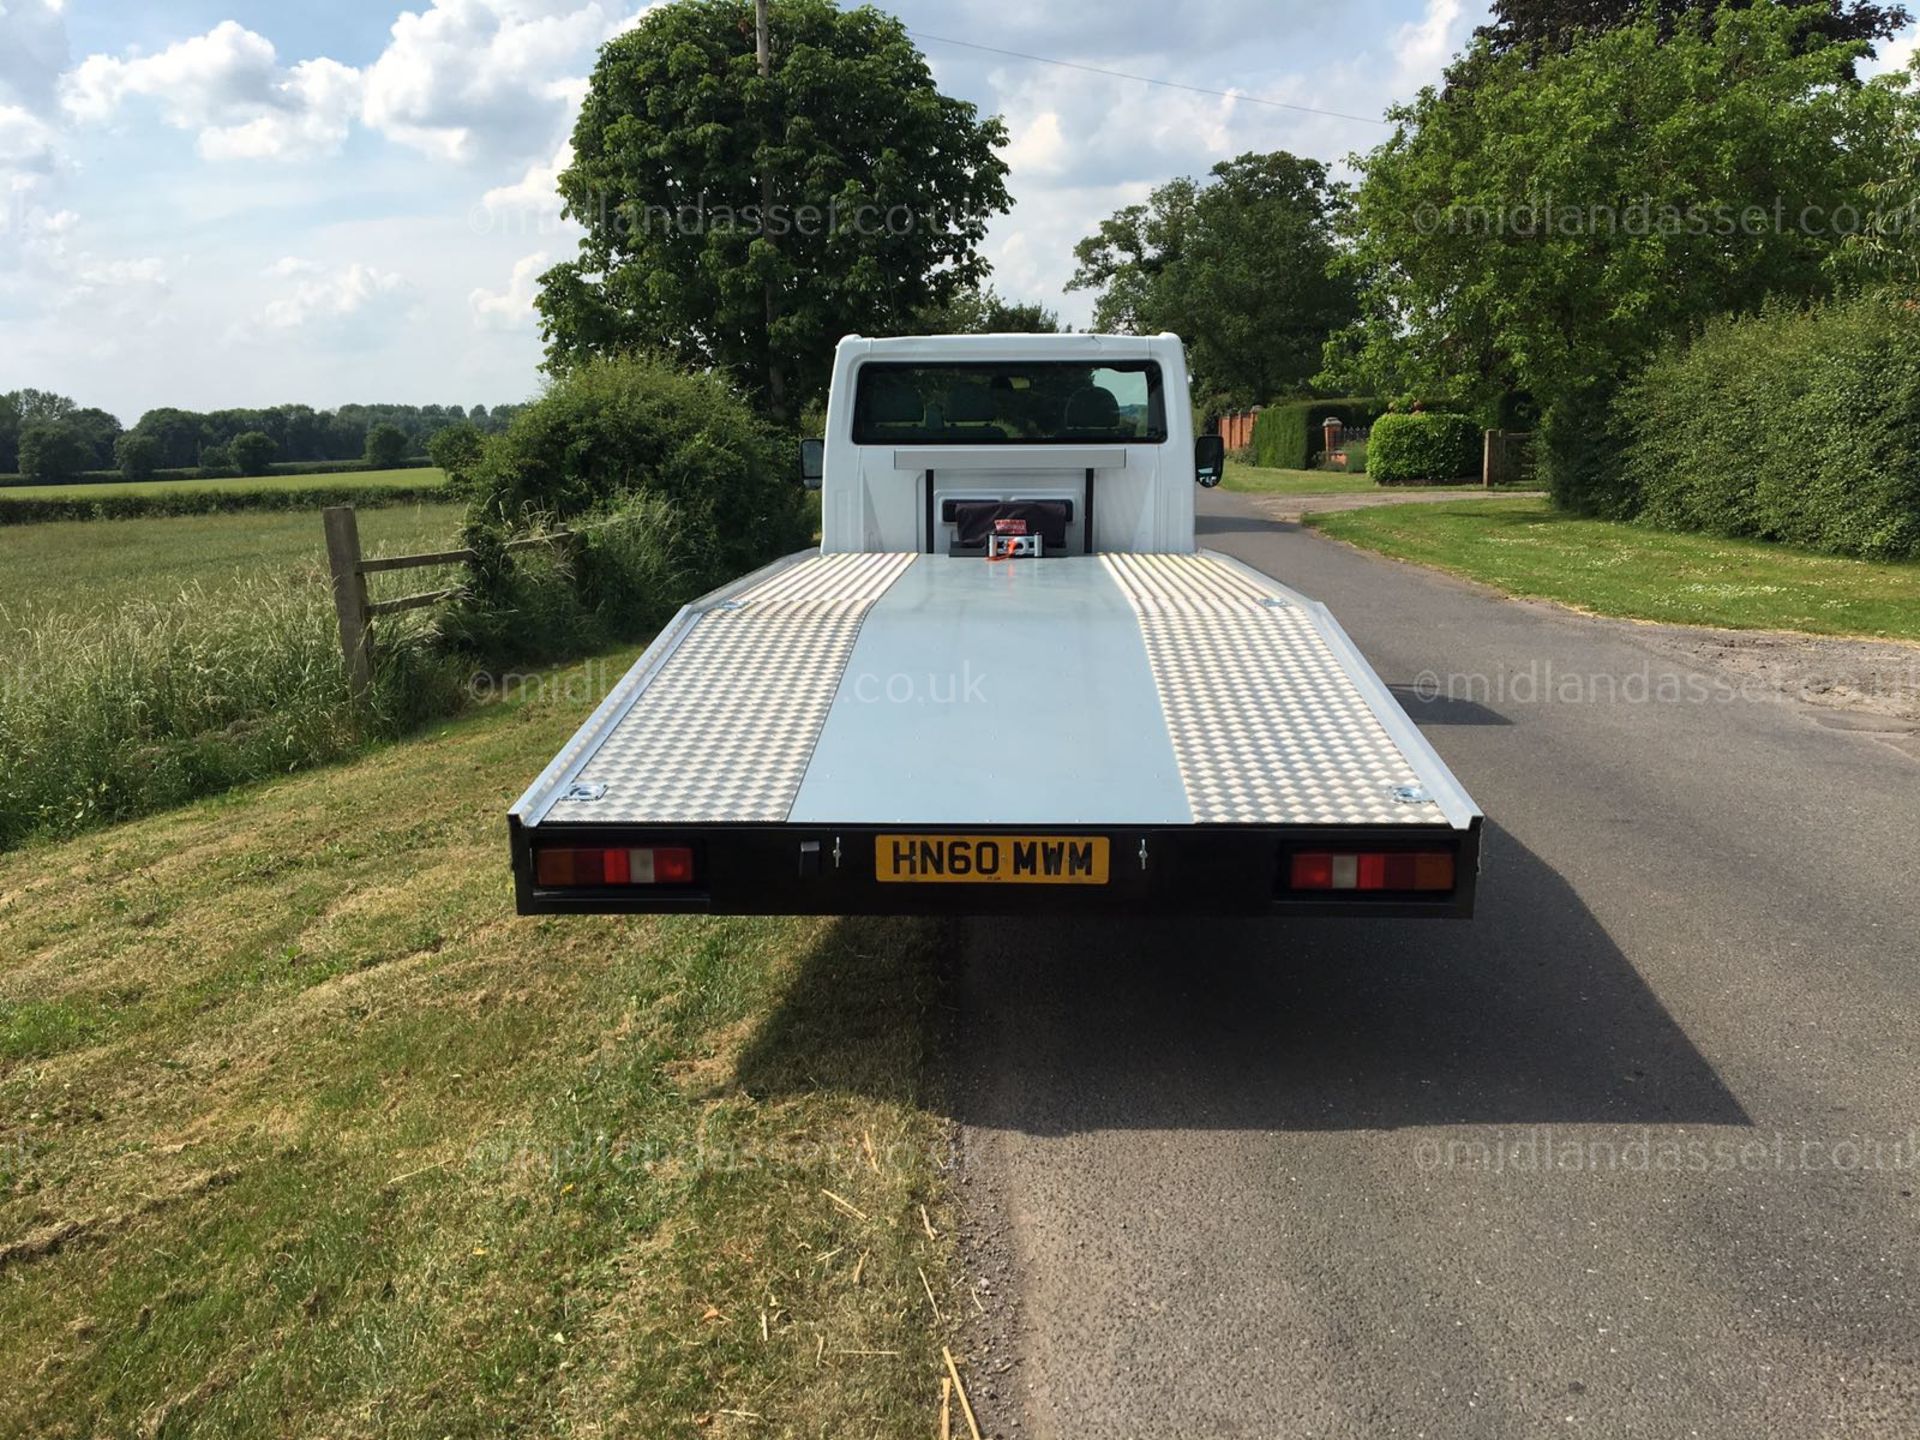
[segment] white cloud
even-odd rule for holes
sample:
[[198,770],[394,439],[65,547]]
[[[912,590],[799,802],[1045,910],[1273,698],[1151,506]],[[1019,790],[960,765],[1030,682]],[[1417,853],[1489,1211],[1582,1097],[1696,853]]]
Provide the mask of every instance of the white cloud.
[[1894,39],[1880,44],[1878,56],[1861,67],[1863,75],[1870,76],[1888,73],[1904,69],[1912,63],[1920,51],[1920,23],[1916,23]]
[[[0,239],[19,234],[29,225],[34,206],[41,203],[62,158],[58,134],[51,121],[57,115],[56,80],[69,55],[61,6],[53,0],[0,0]],[[0,259],[6,258],[7,249],[0,249]]]
[[361,107],[361,73],[328,58],[300,61],[274,86],[277,106],[238,123],[204,129],[199,138],[199,152],[208,159],[271,159],[335,153],[347,138],[349,123]]
[[0,105],[0,175],[12,172],[46,173],[53,168],[56,154],[56,136],[52,128],[24,107],[15,105]]
[[572,146],[569,140],[563,140],[550,159],[530,164],[519,181],[487,190],[483,195],[480,204],[487,217],[487,229],[509,227],[516,222],[539,225],[543,230],[559,220],[564,205],[558,190],[558,177],[572,162]]
[[318,325],[334,325],[359,317],[378,318],[404,310],[414,289],[402,275],[359,262],[332,268],[289,256],[268,268],[270,277],[299,281],[289,292],[265,305],[257,319],[272,329],[286,331]]
[[151,100],[169,125],[199,131],[199,151],[207,159],[285,159],[332,153],[345,141],[350,120],[360,107],[361,78],[357,70],[328,59],[306,60],[283,71],[269,39],[228,19],[202,35],[178,42],[153,55],[124,58],[101,54],[90,55],[61,81],[62,100],[68,115],[78,122],[103,123],[113,119],[130,99]]
[[578,76],[599,45],[627,20],[622,7],[530,0],[437,0],[423,12],[405,12],[393,23],[389,46],[367,71],[363,121],[392,139],[443,160],[464,161],[491,156],[536,153],[552,143],[554,131],[570,117],[584,86]]
[[1396,32],[1392,45],[1397,80],[1396,91],[1406,98],[1419,88],[1438,82],[1451,58],[1462,48],[1469,27],[1464,12],[1463,0],[1425,0],[1424,13],[1420,19],[1402,24]]
[[69,50],[60,0],[0,0],[0,104],[15,104],[39,115],[55,109],[57,76],[66,68]]
[[165,287],[169,281],[165,262],[157,257],[143,257],[136,259],[98,260],[88,256],[83,258],[75,270],[76,277],[83,285],[108,288]]
[[110,120],[128,96],[156,99],[169,123],[183,129],[206,125],[240,107],[266,105],[270,100],[277,67],[274,46],[264,37],[228,19],[205,34],[175,43],[154,55],[122,59],[104,54],[89,55],[62,83],[63,104],[77,120],[100,122]]
[[511,330],[531,327],[535,317],[534,301],[538,291],[538,278],[552,263],[547,252],[536,252],[523,257],[514,264],[507,287],[498,293],[478,287],[471,292],[469,300],[476,326],[483,329]]
[[1061,172],[1067,157],[1067,146],[1059,114],[1052,110],[1045,110],[1033,116],[1011,135],[1004,157],[1010,166],[1024,175],[1052,175]]

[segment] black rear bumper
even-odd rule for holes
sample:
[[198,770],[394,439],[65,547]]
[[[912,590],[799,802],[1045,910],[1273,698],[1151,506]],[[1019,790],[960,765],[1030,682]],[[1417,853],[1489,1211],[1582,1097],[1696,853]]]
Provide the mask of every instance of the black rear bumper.
[[[524,915],[626,913],[897,915],[1167,914],[1467,918],[1473,913],[1479,865],[1481,821],[1477,815],[1465,831],[1444,827],[1087,827],[698,825],[662,826],[544,824],[531,829],[508,817],[518,913]],[[1108,837],[1111,857],[1108,880],[1100,885],[889,883],[877,879],[874,842],[877,835],[954,832],[1014,839],[1038,828],[1052,835]],[[1455,854],[1455,887],[1448,893],[1291,891],[1287,886],[1290,857],[1297,852],[1442,850]],[[681,887],[540,887],[535,880],[536,847],[637,847],[650,845],[687,846],[694,851],[696,883]]]

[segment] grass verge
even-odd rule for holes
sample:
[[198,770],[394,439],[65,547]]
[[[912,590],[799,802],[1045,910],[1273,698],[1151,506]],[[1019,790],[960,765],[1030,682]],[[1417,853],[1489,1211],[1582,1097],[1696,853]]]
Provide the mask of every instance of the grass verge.
[[1670,623],[1920,640],[1920,564],[1886,564],[1815,554],[1774,545],[1660,531],[1640,526],[1579,518],[1552,510],[1544,500],[1508,499],[1379,508],[1307,517],[1307,523],[1335,538],[1482,582],[1514,595],[1547,599],[1602,614]]
[[920,1102],[945,927],[921,922],[514,917],[500,814],[625,661],[576,668],[418,741],[94,835],[0,857],[0,1433],[219,1435],[922,1435],[930,1426],[940,1356],[959,1317],[938,1175],[945,1133]]
[[1367,475],[1325,470],[1300,470],[1257,467],[1234,460],[1228,460],[1221,488],[1235,493],[1295,495],[1366,493],[1390,496],[1401,492],[1430,493],[1458,490],[1462,493],[1485,494],[1481,485],[1409,486],[1382,487]]
[[1333,471],[1296,470],[1258,467],[1235,460],[1228,460],[1221,488],[1236,493],[1267,494],[1315,494],[1369,492],[1379,489],[1366,475],[1354,475]]

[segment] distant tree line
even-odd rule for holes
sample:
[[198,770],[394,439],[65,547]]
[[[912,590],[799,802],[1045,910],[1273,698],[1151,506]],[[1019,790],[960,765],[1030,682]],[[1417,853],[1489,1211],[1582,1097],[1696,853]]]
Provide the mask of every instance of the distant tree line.
[[130,430],[110,413],[46,391],[23,389],[0,394],[0,472],[43,481],[66,480],[90,471],[118,470],[134,479],[161,470],[203,469],[216,473],[262,473],[270,464],[389,460],[425,454],[433,437],[454,426],[468,426],[485,435],[504,429],[520,406],[355,404],[324,410],[298,404],[199,412],[167,407],[147,411]]

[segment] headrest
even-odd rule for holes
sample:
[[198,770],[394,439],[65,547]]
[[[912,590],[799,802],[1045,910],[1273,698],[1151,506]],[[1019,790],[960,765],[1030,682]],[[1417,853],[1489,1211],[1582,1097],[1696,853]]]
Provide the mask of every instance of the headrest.
[[1064,427],[1070,431],[1103,430],[1116,428],[1119,422],[1119,405],[1112,392],[1100,387],[1090,387],[1077,391],[1069,400],[1065,409]]
[[992,392],[983,386],[970,384],[955,387],[947,393],[946,406],[948,422],[954,424],[988,422],[995,419],[995,407]]
[[902,384],[881,382],[874,385],[869,398],[870,422],[876,424],[920,424],[924,416],[924,405],[914,388]]

